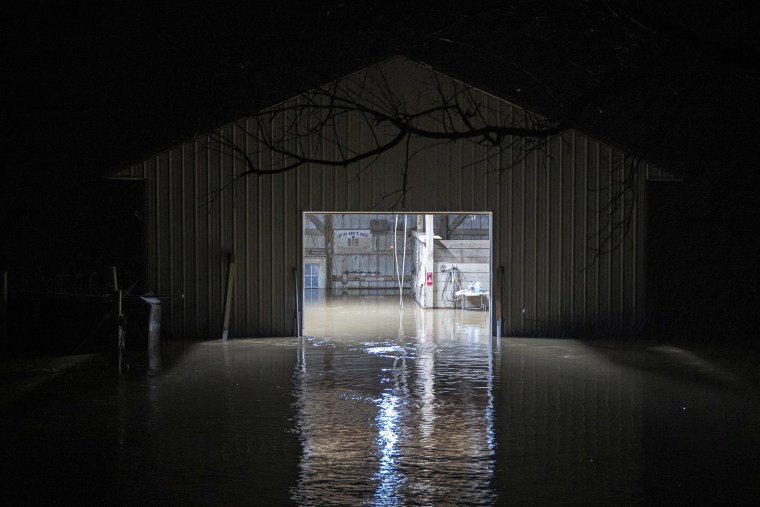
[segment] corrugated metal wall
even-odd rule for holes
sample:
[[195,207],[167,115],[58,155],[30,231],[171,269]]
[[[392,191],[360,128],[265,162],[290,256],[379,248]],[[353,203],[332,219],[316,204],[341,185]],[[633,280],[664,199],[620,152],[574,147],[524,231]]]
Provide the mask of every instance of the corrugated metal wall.
[[[492,270],[503,267],[505,276],[501,292],[506,334],[517,336],[633,329],[643,321],[644,194],[646,170],[636,176],[637,197],[614,211],[603,208],[617,186],[625,156],[615,149],[572,130],[536,149],[520,150],[522,139],[505,151],[466,141],[442,144],[418,140],[412,142],[406,212],[492,212]],[[164,332],[201,339],[220,335],[229,254],[235,253],[236,265],[230,336],[291,336],[295,304],[294,269],[301,271],[303,212],[398,211],[385,196],[400,188],[406,155],[403,145],[383,154],[375,161],[341,169],[310,165],[278,175],[250,176],[226,187],[246,167],[241,161],[214,148],[208,135],[169,150],[122,171],[117,175],[147,179],[147,285],[157,293],[183,293],[185,298],[164,303]],[[423,101],[433,85],[431,70],[402,58],[395,58],[346,79],[373,97],[381,93],[378,82],[366,76],[382,75],[408,103]],[[312,138],[307,149],[315,155],[338,157],[331,135],[343,136],[356,149],[373,144],[373,134],[364,122],[352,119],[338,121],[335,132]],[[234,140],[263,168],[282,163],[282,159],[257,145],[243,130],[255,131],[258,124],[248,117],[217,131]],[[485,93],[472,91],[491,121],[504,114],[521,115],[523,110]],[[595,252],[607,237],[622,246],[598,257]],[[274,116],[270,132],[280,132],[293,117]],[[437,84],[444,90],[457,84],[436,74]],[[624,234],[622,228],[607,230],[628,216],[629,231]]]

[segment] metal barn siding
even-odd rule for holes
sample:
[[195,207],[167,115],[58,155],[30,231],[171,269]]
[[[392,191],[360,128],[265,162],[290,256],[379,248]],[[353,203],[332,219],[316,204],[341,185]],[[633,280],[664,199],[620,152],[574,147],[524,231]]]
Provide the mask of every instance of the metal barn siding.
[[[643,321],[644,194],[647,166],[636,174],[636,198],[609,212],[602,206],[614,191],[624,159],[622,152],[572,130],[525,155],[515,146],[503,152],[468,141],[440,144],[412,141],[408,192],[404,212],[492,212],[492,273],[503,266],[504,281],[499,295],[503,303],[504,333],[514,336],[546,335],[636,329]],[[403,144],[381,155],[374,163],[334,168],[311,165],[278,175],[251,176],[229,183],[246,169],[244,162],[212,148],[210,136],[203,136],[121,171],[117,176],[141,177],[147,179],[148,286],[157,294],[184,294],[184,298],[167,301],[165,329],[174,335],[203,338],[220,336],[229,256],[236,258],[229,336],[292,336],[295,305],[294,268],[301,277],[303,211],[356,212],[399,211],[385,195],[401,188],[405,153]],[[433,72],[400,56],[346,78],[352,89],[374,97],[380,93],[374,74],[398,85],[398,94],[406,100],[430,100]],[[257,122],[248,117],[216,131],[234,139],[261,168],[270,167],[283,161],[242,132],[257,129]],[[370,146],[373,134],[360,119],[352,117],[336,124],[336,134],[350,140],[351,147]],[[490,122],[503,114],[525,114],[519,107],[474,89],[472,97],[485,106]],[[306,142],[308,153],[324,157],[339,157],[329,132]],[[293,120],[292,113],[275,115],[269,127],[275,133]],[[606,236],[622,245],[597,257],[595,251]],[[435,79],[442,88],[458,86],[456,82],[437,73]],[[606,230],[627,216],[630,231]],[[298,96],[285,104],[295,104],[305,99]]]

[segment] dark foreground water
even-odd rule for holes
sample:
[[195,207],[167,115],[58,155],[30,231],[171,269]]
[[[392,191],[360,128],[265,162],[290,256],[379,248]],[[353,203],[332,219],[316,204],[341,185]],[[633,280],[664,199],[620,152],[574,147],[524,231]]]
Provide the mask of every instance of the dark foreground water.
[[119,377],[113,369],[81,369],[49,380],[6,401],[2,407],[2,463],[0,473],[5,505],[51,504],[176,505],[752,505],[760,493],[760,401],[756,390],[732,375],[678,348],[619,349],[569,340],[490,338],[483,327],[486,314],[408,311],[391,321],[370,304],[360,310],[357,326],[382,317],[390,329],[367,340],[351,337],[267,339],[164,344],[159,357],[134,356],[128,373]]

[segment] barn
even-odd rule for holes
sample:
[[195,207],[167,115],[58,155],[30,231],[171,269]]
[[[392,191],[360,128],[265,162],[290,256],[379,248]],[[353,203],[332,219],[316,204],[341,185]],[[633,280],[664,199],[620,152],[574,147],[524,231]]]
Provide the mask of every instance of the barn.
[[[489,325],[494,336],[557,336],[640,332],[647,322],[646,258],[647,182],[668,177],[666,173],[620,148],[577,130],[561,128],[527,108],[403,57],[394,57],[214,130],[113,172],[111,179],[141,184],[144,190],[145,284],[148,293],[175,296],[163,299],[163,333],[202,340],[228,333],[230,337],[291,336],[301,332],[300,312],[307,284],[361,294],[398,289],[411,293],[419,289],[435,291],[447,269],[468,261],[450,250],[475,240],[485,249],[476,257],[486,268],[478,280],[488,291]],[[432,267],[414,264],[414,245],[427,240],[444,246],[453,256]],[[335,256],[351,256],[352,245],[373,261],[350,265]],[[399,246],[406,238],[410,261],[399,274]],[[552,131],[550,136],[517,135],[517,128]],[[482,127],[495,124],[509,127],[498,139]],[[427,289],[425,275],[434,273],[433,286]],[[429,298],[425,307],[446,306]],[[336,251],[336,237],[346,242]]]

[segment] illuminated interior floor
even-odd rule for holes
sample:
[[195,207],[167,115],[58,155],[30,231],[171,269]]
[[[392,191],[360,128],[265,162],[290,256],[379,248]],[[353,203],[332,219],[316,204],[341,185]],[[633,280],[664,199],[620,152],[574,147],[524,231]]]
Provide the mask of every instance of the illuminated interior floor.
[[488,307],[484,311],[455,309],[423,309],[412,300],[410,296],[403,296],[403,306],[398,293],[390,292],[383,296],[369,295],[350,295],[327,296],[324,291],[308,291],[304,301],[304,315],[303,334],[307,336],[352,339],[358,339],[404,335],[419,336],[448,335],[458,332],[465,332],[479,336],[488,336]]

